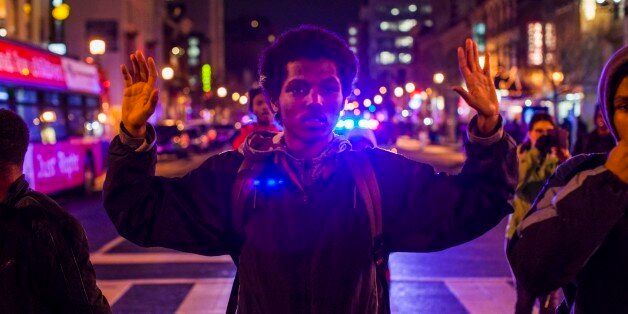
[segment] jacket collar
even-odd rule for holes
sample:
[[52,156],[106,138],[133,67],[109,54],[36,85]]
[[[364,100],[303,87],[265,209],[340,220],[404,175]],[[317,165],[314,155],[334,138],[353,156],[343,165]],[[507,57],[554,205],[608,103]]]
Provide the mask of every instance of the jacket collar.
[[24,175],[22,175],[10,186],[8,192],[7,196],[4,201],[0,203],[0,205],[7,206],[14,206],[17,201],[19,201],[29,189],[29,185],[26,180]]
[[239,149],[246,159],[257,161],[262,160],[266,160],[272,157],[274,163],[287,172],[293,182],[302,189],[305,186],[309,186],[314,182],[329,176],[335,167],[330,167],[330,161],[333,161],[338,154],[351,149],[351,145],[349,141],[334,134],[333,138],[320,155],[311,159],[299,159],[290,154],[285,143],[284,133],[266,132],[262,131],[251,134]]

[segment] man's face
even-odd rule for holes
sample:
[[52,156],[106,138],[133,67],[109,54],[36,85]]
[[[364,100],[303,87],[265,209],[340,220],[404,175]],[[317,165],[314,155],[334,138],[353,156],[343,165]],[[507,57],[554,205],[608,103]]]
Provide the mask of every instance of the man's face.
[[595,116],[595,123],[598,128],[606,129],[606,125],[604,119],[604,118],[601,112],[597,112]]
[[256,95],[252,101],[252,108],[253,112],[257,118],[258,123],[266,125],[271,123],[273,120],[273,114],[263,94],[259,93],[261,94]]
[[532,146],[536,145],[536,141],[541,137],[548,134],[550,130],[554,130],[554,125],[548,121],[542,121],[544,120],[534,123],[534,124],[529,132],[529,136]]
[[342,93],[341,82],[337,72],[337,66],[330,60],[311,60],[301,59],[296,61],[290,62],[286,65],[287,74],[280,93],[278,102],[273,104],[273,109],[280,110],[285,133],[306,142],[315,141],[329,137],[337,121],[344,97]]
[[615,94],[614,101],[614,115],[613,119],[614,125],[618,133],[620,140],[624,141],[628,140],[628,77],[624,77],[621,82]]

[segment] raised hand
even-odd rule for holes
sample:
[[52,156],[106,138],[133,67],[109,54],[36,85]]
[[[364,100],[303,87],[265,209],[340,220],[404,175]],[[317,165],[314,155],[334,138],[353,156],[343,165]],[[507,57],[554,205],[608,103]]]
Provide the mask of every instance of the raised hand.
[[486,134],[492,131],[496,126],[499,120],[499,106],[496,91],[492,77],[490,73],[490,56],[487,51],[485,55],[485,64],[483,70],[479,63],[479,57],[477,44],[469,38],[465,43],[465,48],[459,47],[457,51],[460,71],[466,83],[467,91],[461,86],[453,86],[453,90],[457,92],[468,104],[478,112],[478,127],[481,132]]
[[130,56],[133,67],[133,73],[131,74],[125,65],[121,65],[121,69],[125,84],[122,106],[122,122],[125,128],[135,137],[144,137],[146,133],[146,124],[149,118],[154,112],[158,97],[158,91],[155,87],[157,76],[157,71],[153,57],[149,57],[147,62],[144,56],[139,50]]

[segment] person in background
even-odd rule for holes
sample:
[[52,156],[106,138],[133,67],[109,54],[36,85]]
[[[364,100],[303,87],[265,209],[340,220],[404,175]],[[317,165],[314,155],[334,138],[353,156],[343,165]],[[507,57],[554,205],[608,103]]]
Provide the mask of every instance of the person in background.
[[522,115],[519,113],[514,116],[512,120],[508,120],[503,129],[518,143],[522,143],[526,135],[525,127],[526,129],[525,123],[522,123]]
[[250,134],[259,131],[279,132],[280,130],[275,121],[274,114],[266,100],[261,88],[254,88],[249,91],[249,102],[248,100],[249,111],[253,113],[257,118],[257,122],[246,125],[241,128],[238,136],[234,140],[232,144],[234,149],[238,149],[245,141]]
[[0,313],[111,313],[108,302],[96,285],[95,271],[89,260],[88,243],[83,229],[78,221],[61,208],[56,202],[44,195],[30,189],[23,173],[23,164],[29,141],[29,131],[25,122],[14,112],[0,108]]
[[[510,215],[506,233],[507,241],[512,237],[516,229],[530,209],[532,203],[541,190],[545,182],[554,172],[558,165],[569,157],[568,151],[556,142],[552,143],[553,133],[557,131],[552,116],[543,112],[538,112],[531,119],[529,124],[527,138],[518,148],[519,168],[518,184],[513,201],[514,213]],[[554,293],[550,295],[539,298],[541,313],[548,313],[549,304],[560,302]],[[518,307],[523,307],[524,302],[531,313],[534,300],[529,300],[518,293]]]
[[604,153],[610,152],[615,147],[615,140],[604,120],[604,117],[599,106],[596,109],[594,121],[595,123],[595,129],[584,137],[581,142],[578,142],[574,150],[574,154]]
[[540,193],[526,218],[521,222],[507,248],[507,255],[516,279],[517,287],[532,296],[539,296],[562,287],[566,298],[560,309],[561,313],[628,313],[628,188],[628,45],[614,54],[604,67],[598,87],[598,98],[606,124],[617,143],[609,154],[585,154],[574,157],[559,167]]

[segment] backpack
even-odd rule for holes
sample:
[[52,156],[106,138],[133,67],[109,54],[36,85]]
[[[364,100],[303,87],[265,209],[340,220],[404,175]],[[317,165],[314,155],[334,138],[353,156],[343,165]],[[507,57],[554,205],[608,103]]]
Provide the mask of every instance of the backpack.
[[[357,190],[364,203],[369,219],[372,238],[373,258],[376,269],[376,280],[382,284],[382,290],[384,304],[380,307],[389,312],[389,284],[388,253],[385,249],[382,234],[382,206],[380,189],[372,165],[363,151],[348,151],[340,153],[341,165],[348,167],[355,182]],[[268,160],[255,161],[245,158],[238,171],[231,198],[232,202],[232,218],[234,222],[234,228],[238,234],[243,234],[241,227],[243,223],[237,224],[244,220],[244,207],[251,194],[255,197],[253,186],[256,177],[261,174]],[[233,314],[237,313],[237,307],[239,288],[239,274],[237,270],[232,287],[226,313]],[[239,261],[239,252],[233,252],[231,256],[237,269]],[[379,285],[375,284],[378,290]]]

